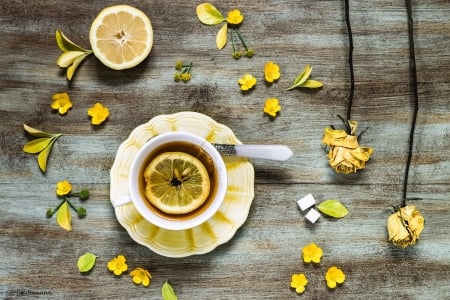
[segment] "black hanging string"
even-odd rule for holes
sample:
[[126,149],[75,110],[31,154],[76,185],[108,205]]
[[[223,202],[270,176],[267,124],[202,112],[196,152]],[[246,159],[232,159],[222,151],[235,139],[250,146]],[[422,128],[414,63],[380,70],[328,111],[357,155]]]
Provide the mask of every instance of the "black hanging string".
[[410,131],[409,140],[408,154],[405,172],[404,176],[403,189],[403,194],[402,198],[401,207],[406,206],[406,200],[408,184],[409,171],[413,154],[413,150],[414,134],[419,106],[417,79],[416,60],[415,56],[414,39],[413,23],[412,10],[411,0],[406,0],[406,4],[408,21],[408,35],[409,39],[410,61],[410,70],[412,78],[412,85],[414,96],[414,108]]
[[[350,84],[351,84],[347,110],[347,121],[351,120],[351,111],[353,103],[354,92],[355,86],[354,80],[353,59],[353,41],[352,32],[349,13],[349,0],[345,0],[345,17],[347,28],[349,43],[348,59],[350,71]],[[350,135],[350,128],[347,127],[349,127],[348,122],[345,122]]]

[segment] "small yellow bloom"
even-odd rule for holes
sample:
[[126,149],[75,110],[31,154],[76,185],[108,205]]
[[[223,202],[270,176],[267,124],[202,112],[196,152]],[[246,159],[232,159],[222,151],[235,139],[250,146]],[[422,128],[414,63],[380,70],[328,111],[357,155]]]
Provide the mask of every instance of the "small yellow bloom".
[[151,275],[147,270],[141,268],[137,268],[130,272],[130,276],[131,276],[134,283],[138,285],[142,284],[145,288],[146,287],[150,285],[152,276]]
[[306,277],[303,273],[299,274],[293,274],[291,279],[291,283],[290,284],[291,288],[295,288],[297,293],[299,294],[303,293],[308,282],[307,278]]
[[238,80],[241,90],[246,91],[254,87],[257,81],[256,78],[249,74],[245,74],[243,77]]
[[191,78],[191,73],[183,73],[180,75],[180,79],[185,82],[189,81]]
[[56,190],[56,194],[59,196],[63,196],[67,195],[71,192],[72,188],[72,186],[70,182],[66,180],[62,181],[60,181],[57,183]]
[[345,275],[343,271],[337,267],[333,266],[334,267],[330,267],[326,273],[325,277],[326,281],[328,287],[332,289],[336,287],[338,283],[339,284],[342,284],[345,280]]
[[72,103],[68,94],[69,93],[60,93],[52,95],[53,103],[51,104],[51,108],[56,110],[57,109],[59,114],[64,115],[71,107],[72,109]]
[[303,260],[306,263],[314,262],[312,263],[320,263],[323,253],[322,249],[315,244],[316,243],[311,243],[302,248]]
[[365,168],[365,163],[369,160],[370,156],[373,152],[373,148],[359,146],[357,136],[354,135],[357,127],[357,121],[349,121],[349,125],[351,129],[351,133],[350,135],[344,130],[337,130],[327,127],[324,132],[322,143],[329,147],[328,157],[330,166],[338,173],[342,173],[346,175],[356,172],[357,170]]
[[264,68],[264,72],[265,80],[268,82],[272,82],[280,78],[280,70],[279,66],[271,61],[269,61],[265,64]]
[[266,100],[264,108],[264,112],[268,114],[273,117],[276,117],[277,113],[282,109],[281,105],[279,104],[279,100],[276,98],[270,98]]
[[240,10],[236,9],[229,12],[227,18],[227,22],[231,24],[237,25],[243,22],[244,18],[245,17],[241,14]]
[[118,276],[122,274],[123,272],[127,271],[128,267],[126,263],[126,259],[123,255],[119,255],[110,261],[109,261],[107,265],[108,269],[114,273],[114,275]]
[[92,117],[91,123],[94,125],[98,125],[104,122],[109,115],[109,110],[106,106],[105,108],[101,103],[96,103],[96,104],[88,109],[88,115]]
[[181,70],[183,66],[183,64],[181,60],[177,60],[176,63],[176,64],[175,66],[176,70]]
[[405,248],[410,245],[414,245],[419,238],[421,233],[424,228],[424,218],[420,212],[412,205],[407,205],[409,206],[402,207],[388,218],[387,224],[389,236],[389,241],[392,241],[394,244]]

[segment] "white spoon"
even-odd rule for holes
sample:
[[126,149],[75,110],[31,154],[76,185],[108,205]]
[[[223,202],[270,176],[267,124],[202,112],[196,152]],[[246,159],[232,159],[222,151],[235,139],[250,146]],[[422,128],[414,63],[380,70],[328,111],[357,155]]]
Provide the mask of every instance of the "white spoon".
[[232,156],[238,156],[250,158],[256,158],[274,160],[280,161],[284,161],[290,158],[293,154],[292,150],[288,146],[282,145],[253,145],[239,144],[235,145],[227,144],[214,144],[213,142],[213,146],[223,155]]

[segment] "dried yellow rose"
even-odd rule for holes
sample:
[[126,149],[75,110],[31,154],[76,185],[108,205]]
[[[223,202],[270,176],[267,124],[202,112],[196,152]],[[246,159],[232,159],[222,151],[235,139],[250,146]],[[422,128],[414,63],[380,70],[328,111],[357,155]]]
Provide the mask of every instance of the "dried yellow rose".
[[420,212],[412,205],[407,205],[409,206],[402,207],[388,218],[387,225],[389,236],[389,241],[392,241],[394,244],[405,248],[410,245],[414,245],[419,238],[421,233],[424,228],[424,218]]
[[324,134],[322,141],[329,149],[327,156],[328,157],[330,166],[338,173],[342,173],[346,175],[356,172],[357,170],[365,168],[365,163],[369,160],[370,156],[373,152],[373,148],[359,146],[358,141],[358,137],[354,135],[357,127],[357,121],[348,121],[351,130],[351,134],[349,134],[344,130],[337,130],[327,127]]

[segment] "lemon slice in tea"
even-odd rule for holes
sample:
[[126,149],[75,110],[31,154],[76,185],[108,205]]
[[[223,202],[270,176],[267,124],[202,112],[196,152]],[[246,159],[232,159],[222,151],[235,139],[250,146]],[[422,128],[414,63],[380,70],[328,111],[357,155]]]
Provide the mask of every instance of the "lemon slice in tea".
[[115,70],[119,70],[131,68],[139,64],[147,57],[151,50],[153,43],[153,30],[149,18],[140,10],[128,5],[115,5],[103,9],[95,19],[92,24],[90,30],[90,42],[94,55],[105,65]]
[[168,214],[185,214],[193,211],[200,207],[209,196],[210,188],[210,180],[207,170],[201,161],[192,155],[182,152],[166,152],[159,155],[151,161],[145,170],[144,175],[146,183],[145,194],[147,198],[155,207]]

